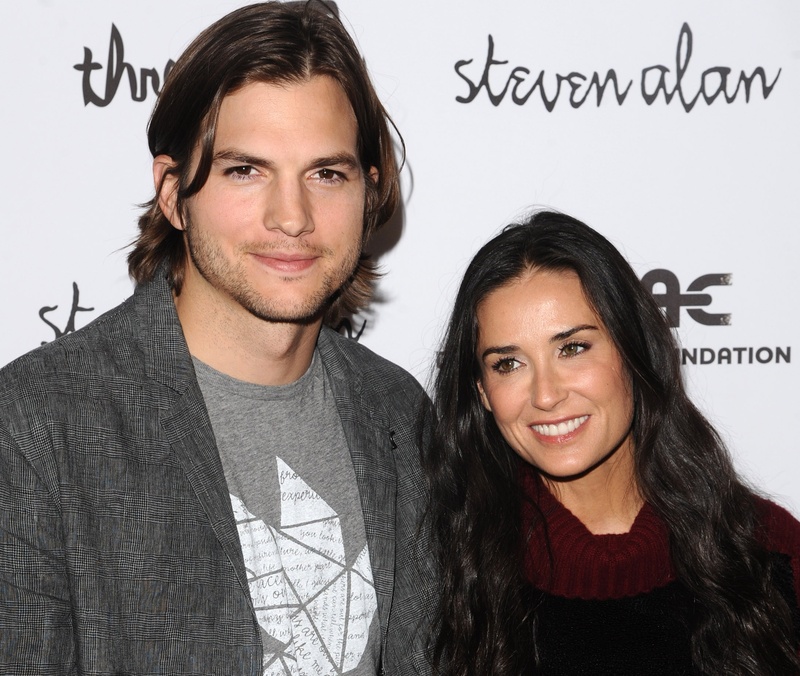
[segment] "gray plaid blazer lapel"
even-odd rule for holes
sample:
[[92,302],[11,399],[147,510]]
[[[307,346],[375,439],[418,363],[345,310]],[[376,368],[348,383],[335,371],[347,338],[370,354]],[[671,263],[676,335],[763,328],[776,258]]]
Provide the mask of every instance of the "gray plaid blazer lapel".
[[209,418],[195,374],[194,369],[166,280],[159,275],[157,280],[136,290],[135,305],[139,323],[147,373],[151,380],[161,386],[166,404],[161,419],[162,428],[210,522],[212,528],[235,571],[243,591],[249,596],[249,591],[241,548],[222,466]]
[[378,602],[382,641],[387,630],[394,586],[395,551],[395,510],[397,487],[397,477],[389,421],[382,402],[364,392],[359,368],[346,349],[346,343],[333,341],[329,334],[330,329],[322,328],[318,345],[324,366],[330,378],[336,404],[352,458],[361,501],[371,565]]

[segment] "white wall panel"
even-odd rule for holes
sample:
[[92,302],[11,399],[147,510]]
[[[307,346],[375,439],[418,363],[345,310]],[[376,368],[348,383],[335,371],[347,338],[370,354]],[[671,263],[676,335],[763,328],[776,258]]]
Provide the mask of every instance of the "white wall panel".
[[[575,1],[563,4],[524,0],[448,3],[340,0],[339,9],[362,48],[381,95],[404,136],[409,154],[403,180],[405,207],[375,245],[386,275],[361,340],[427,382],[435,349],[460,275],[473,252],[503,225],[536,204],[558,208],[586,221],[617,242],[641,275],[658,268],[673,272],[683,294],[693,280],[710,273],[731,274],[731,285],[706,288],[713,300],[705,311],[731,315],[729,325],[705,326],[681,309],[678,335],[687,349],[716,362],[685,367],[693,394],[729,442],[743,470],[800,514],[800,462],[790,423],[796,417],[800,325],[793,281],[800,247],[797,200],[800,177],[800,4],[786,0],[691,2]],[[162,72],[199,30],[242,2],[183,0],[164,2],[35,0],[0,4],[0,80],[3,84],[2,244],[0,258],[4,318],[0,344],[0,365],[69,328],[74,282],[80,293],[74,326],[81,326],[130,295],[123,250],[135,235],[136,205],[151,197],[150,163],[144,129],[155,98],[152,87],[135,101],[125,71],[112,98],[106,84],[113,25],[120,35],[113,51],[139,74],[142,67]],[[476,86],[483,75],[490,35],[496,62],[488,71],[489,90],[498,95],[516,68],[518,95],[529,90],[541,72],[545,94],[552,100],[559,73],[577,83],[613,69],[621,86],[631,85],[622,104],[607,89],[598,107],[594,93],[581,105],[571,106],[567,82],[549,112],[537,89],[522,106],[512,101],[513,85],[494,106],[485,86],[466,104],[471,85],[455,71],[456,62],[473,60],[459,70]],[[649,105],[641,92],[642,70],[663,65],[666,90],[680,89],[667,104],[663,92]],[[760,67],[772,89],[766,97],[756,75],[747,102],[742,88],[733,96],[740,72],[751,76]],[[83,71],[85,48],[92,52],[91,91],[108,105],[84,104]],[[727,93],[708,104],[702,97],[687,111],[704,82],[708,95],[718,89],[720,68],[729,68]],[[730,348],[733,363],[718,363],[722,348]],[[651,69],[645,83],[652,90],[659,71]],[[40,308],[57,306],[44,316],[56,329],[40,319]],[[585,84],[572,95],[578,101],[587,93]],[[790,356],[776,362],[777,349]]]

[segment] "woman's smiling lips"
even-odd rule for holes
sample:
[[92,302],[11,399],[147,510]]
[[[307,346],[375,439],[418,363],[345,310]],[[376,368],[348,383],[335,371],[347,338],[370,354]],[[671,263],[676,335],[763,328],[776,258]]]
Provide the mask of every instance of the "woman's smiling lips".
[[555,442],[562,442],[574,436],[589,418],[588,414],[580,416],[555,423],[535,424],[530,426],[530,428],[538,438],[544,441]]

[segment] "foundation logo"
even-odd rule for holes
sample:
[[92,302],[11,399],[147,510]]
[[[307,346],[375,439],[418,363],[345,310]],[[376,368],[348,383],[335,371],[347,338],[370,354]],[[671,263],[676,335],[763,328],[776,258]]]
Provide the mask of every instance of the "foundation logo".
[[[76,330],[75,321],[78,312],[89,312],[95,309],[92,307],[81,307],[79,303],[79,289],[77,283],[73,282],[72,286],[73,290],[71,307],[69,312],[68,317],[63,329],[46,317],[50,313],[58,309],[59,305],[51,306],[45,306],[40,309],[38,314],[41,320],[51,328],[54,333],[54,340]],[[42,346],[49,341],[42,341]]]
[[[689,284],[686,294],[681,292],[679,280],[675,274],[669,270],[657,269],[646,273],[642,278],[642,283],[651,293],[660,306],[664,309],[670,327],[680,327],[680,313],[682,307],[686,307],[690,317],[699,323],[708,326],[727,325],[731,324],[731,315],[727,313],[711,313],[698,308],[711,305],[712,299],[711,293],[701,293],[710,287],[717,286],[729,286],[732,282],[732,275],[728,273],[702,275]],[[662,285],[664,289],[660,294],[656,292],[657,285]]]
[[[474,58],[458,60],[454,67],[456,74],[467,85],[467,91],[455,97],[458,102],[468,104],[475,100],[481,92],[485,93],[492,105],[499,106],[507,97],[516,105],[524,105],[538,96],[547,111],[552,112],[560,98],[565,99],[574,110],[594,101],[596,108],[609,101],[622,107],[633,90],[634,79],[620,75],[612,68],[603,73],[597,72],[583,73],[572,70],[568,74],[536,72],[526,65],[511,66],[508,59],[495,58],[495,41],[490,33],[482,73],[473,66]],[[720,101],[730,104],[742,97],[748,104],[752,95],[768,99],[777,83],[782,70],[768,74],[764,67],[758,66],[748,72],[727,66],[711,66],[698,73],[689,73],[693,49],[693,33],[688,23],[683,23],[679,33],[674,66],[657,64],[644,67],[638,77],[639,91],[642,100],[648,107],[662,99],[666,105],[679,104],[688,114],[701,100],[708,105]]]
[[[676,274],[666,269],[658,269],[647,272],[641,279],[643,286],[650,291],[658,304],[663,310],[668,323],[673,329],[681,326],[681,310],[685,308],[689,317],[701,325],[712,327],[727,327],[733,324],[731,313],[721,312],[711,312],[705,309],[710,307],[713,301],[710,290],[716,287],[732,285],[732,273],[714,273],[701,275],[689,284],[685,292],[681,290],[681,285]],[[769,346],[732,346],[719,348],[705,347],[680,347],[682,364],[702,365],[713,364],[731,365],[783,363],[791,363],[791,347]]]

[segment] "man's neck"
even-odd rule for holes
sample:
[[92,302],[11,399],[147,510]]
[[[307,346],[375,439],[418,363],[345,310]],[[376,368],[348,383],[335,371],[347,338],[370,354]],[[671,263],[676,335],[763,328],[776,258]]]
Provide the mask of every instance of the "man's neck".
[[180,296],[175,299],[177,312],[191,355],[220,372],[242,381],[263,385],[275,386],[294,382],[306,372],[310,365],[322,323],[322,318],[309,323],[269,322],[255,317],[241,308],[200,308],[192,303],[182,303]]

